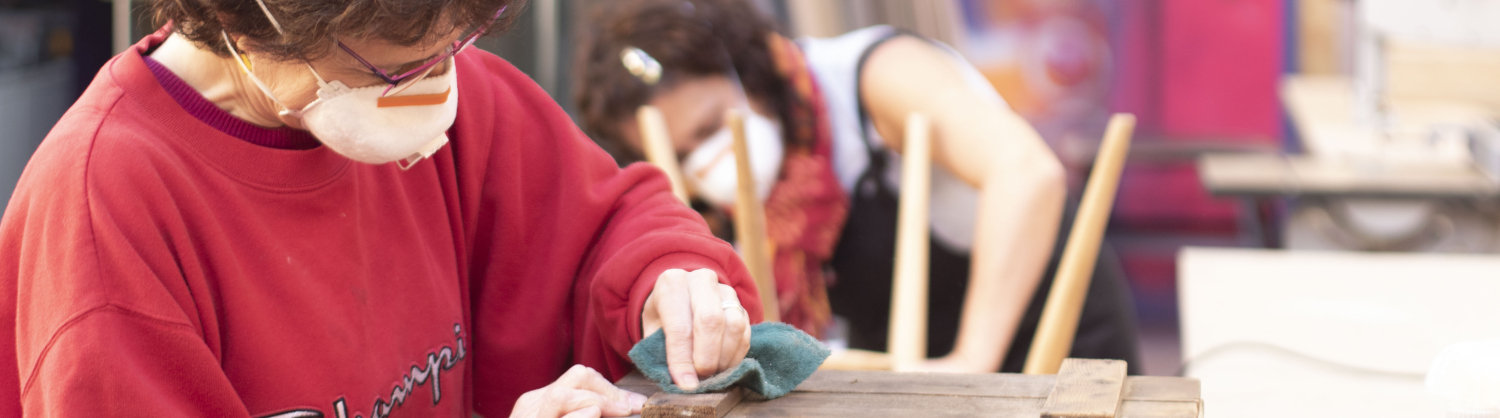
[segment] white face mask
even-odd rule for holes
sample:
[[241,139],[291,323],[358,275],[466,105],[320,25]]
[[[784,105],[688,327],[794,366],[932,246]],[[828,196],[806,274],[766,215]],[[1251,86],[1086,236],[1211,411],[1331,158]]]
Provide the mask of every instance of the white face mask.
[[[697,195],[714,205],[723,206],[733,206],[736,200],[738,180],[735,155],[732,147],[733,139],[729,127],[725,126],[689,154],[683,164],[687,182]],[[750,159],[752,176],[755,182],[757,197],[762,201],[767,198],[778,177],[785,151],[778,124],[752,111],[746,111],[745,126],[746,143]]]
[[399,167],[404,170],[433,154],[449,141],[445,132],[455,121],[457,104],[456,69],[452,56],[446,62],[447,73],[430,79],[425,76],[399,91],[399,95],[382,96],[389,86],[385,84],[351,89],[339,81],[326,81],[308,64],[309,69],[318,81],[318,98],[299,110],[290,109],[275,97],[265,83],[258,79],[233,45],[226,33],[224,39],[236,61],[258,88],[282,109],[281,114],[301,119],[303,125],[322,143],[334,151],[351,159],[370,164],[383,164],[400,160]]

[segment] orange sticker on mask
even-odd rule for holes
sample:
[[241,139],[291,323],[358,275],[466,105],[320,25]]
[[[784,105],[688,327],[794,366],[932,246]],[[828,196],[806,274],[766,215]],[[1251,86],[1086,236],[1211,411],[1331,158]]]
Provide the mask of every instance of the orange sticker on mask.
[[451,92],[451,86],[449,89],[442,93],[433,94],[402,96],[386,97],[382,97],[377,100],[377,107],[381,108],[392,107],[434,105],[446,103]]

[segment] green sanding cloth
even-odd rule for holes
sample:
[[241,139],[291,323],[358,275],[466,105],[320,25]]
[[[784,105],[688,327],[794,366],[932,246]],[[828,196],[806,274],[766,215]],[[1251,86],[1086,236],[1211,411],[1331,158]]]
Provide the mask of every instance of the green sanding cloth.
[[750,346],[746,357],[737,368],[724,371],[701,381],[696,390],[688,391],[682,389],[673,383],[667,366],[664,334],[659,330],[635,345],[627,354],[644,375],[653,380],[666,392],[680,394],[702,393],[720,391],[737,384],[771,399],[784,396],[812,374],[830,354],[830,350],[810,335],[784,323],[762,323],[751,326]]

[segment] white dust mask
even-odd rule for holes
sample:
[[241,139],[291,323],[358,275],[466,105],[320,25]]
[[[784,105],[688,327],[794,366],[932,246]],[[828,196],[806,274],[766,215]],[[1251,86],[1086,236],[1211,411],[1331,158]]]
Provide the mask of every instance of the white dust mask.
[[318,100],[301,110],[301,122],[313,135],[332,150],[353,160],[371,164],[381,164],[401,160],[403,169],[431,155],[449,141],[445,132],[455,121],[457,101],[455,60],[450,57],[446,62],[447,71],[442,76],[428,77],[414,82],[399,95],[381,97],[388,85],[382,84],[352,89],[338,81],[324,82],[319,80]]
[[[727,125],[687,155],[683,165],[687,182],[697,195],[714,205],[731,206],[735,204],[738,180],[732,133]],[[762,201],[767,198],[778,177],[785,151],[778,124],[755,112],[746,110],[745,125],[746,145],[750,155],[751,173],[755,183],[757,197]]]
[[449,141],[445,132],[455,122],[457,99],[455,60],[451,56],[445,61],[447,70],[443,75],[431,77],[419,74],[420,79],[403,85],[398,92],[384,95],[390,86],[383,84],[352,89],[339,81],[326,81],[308,64],[309,69],[318,81],[317,99],[299,110],[290,109],[275,97],[267,86],[252,72],[245,59],[235,50],[228,36],[224,34],[225,41],[241,67],[257,87],[282,109],[281,114],[301,119],[304,127],[323,144],[339,154],[363,163],[378,164],[400,161],[403,170],[432,155]]

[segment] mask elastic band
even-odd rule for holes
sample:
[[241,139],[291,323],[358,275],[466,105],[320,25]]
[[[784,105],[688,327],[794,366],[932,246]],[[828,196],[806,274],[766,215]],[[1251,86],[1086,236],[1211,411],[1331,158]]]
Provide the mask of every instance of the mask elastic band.
[[250,67],[246,62],[249,58],[242,54],[235,48],[231,39],[226,32],[221,30],[221,35],[232,55],[234,55],[234,60],[246,74],[268,98],[284,109],[289,109],[273,95],[268,87],[257,77],[252,73]]

